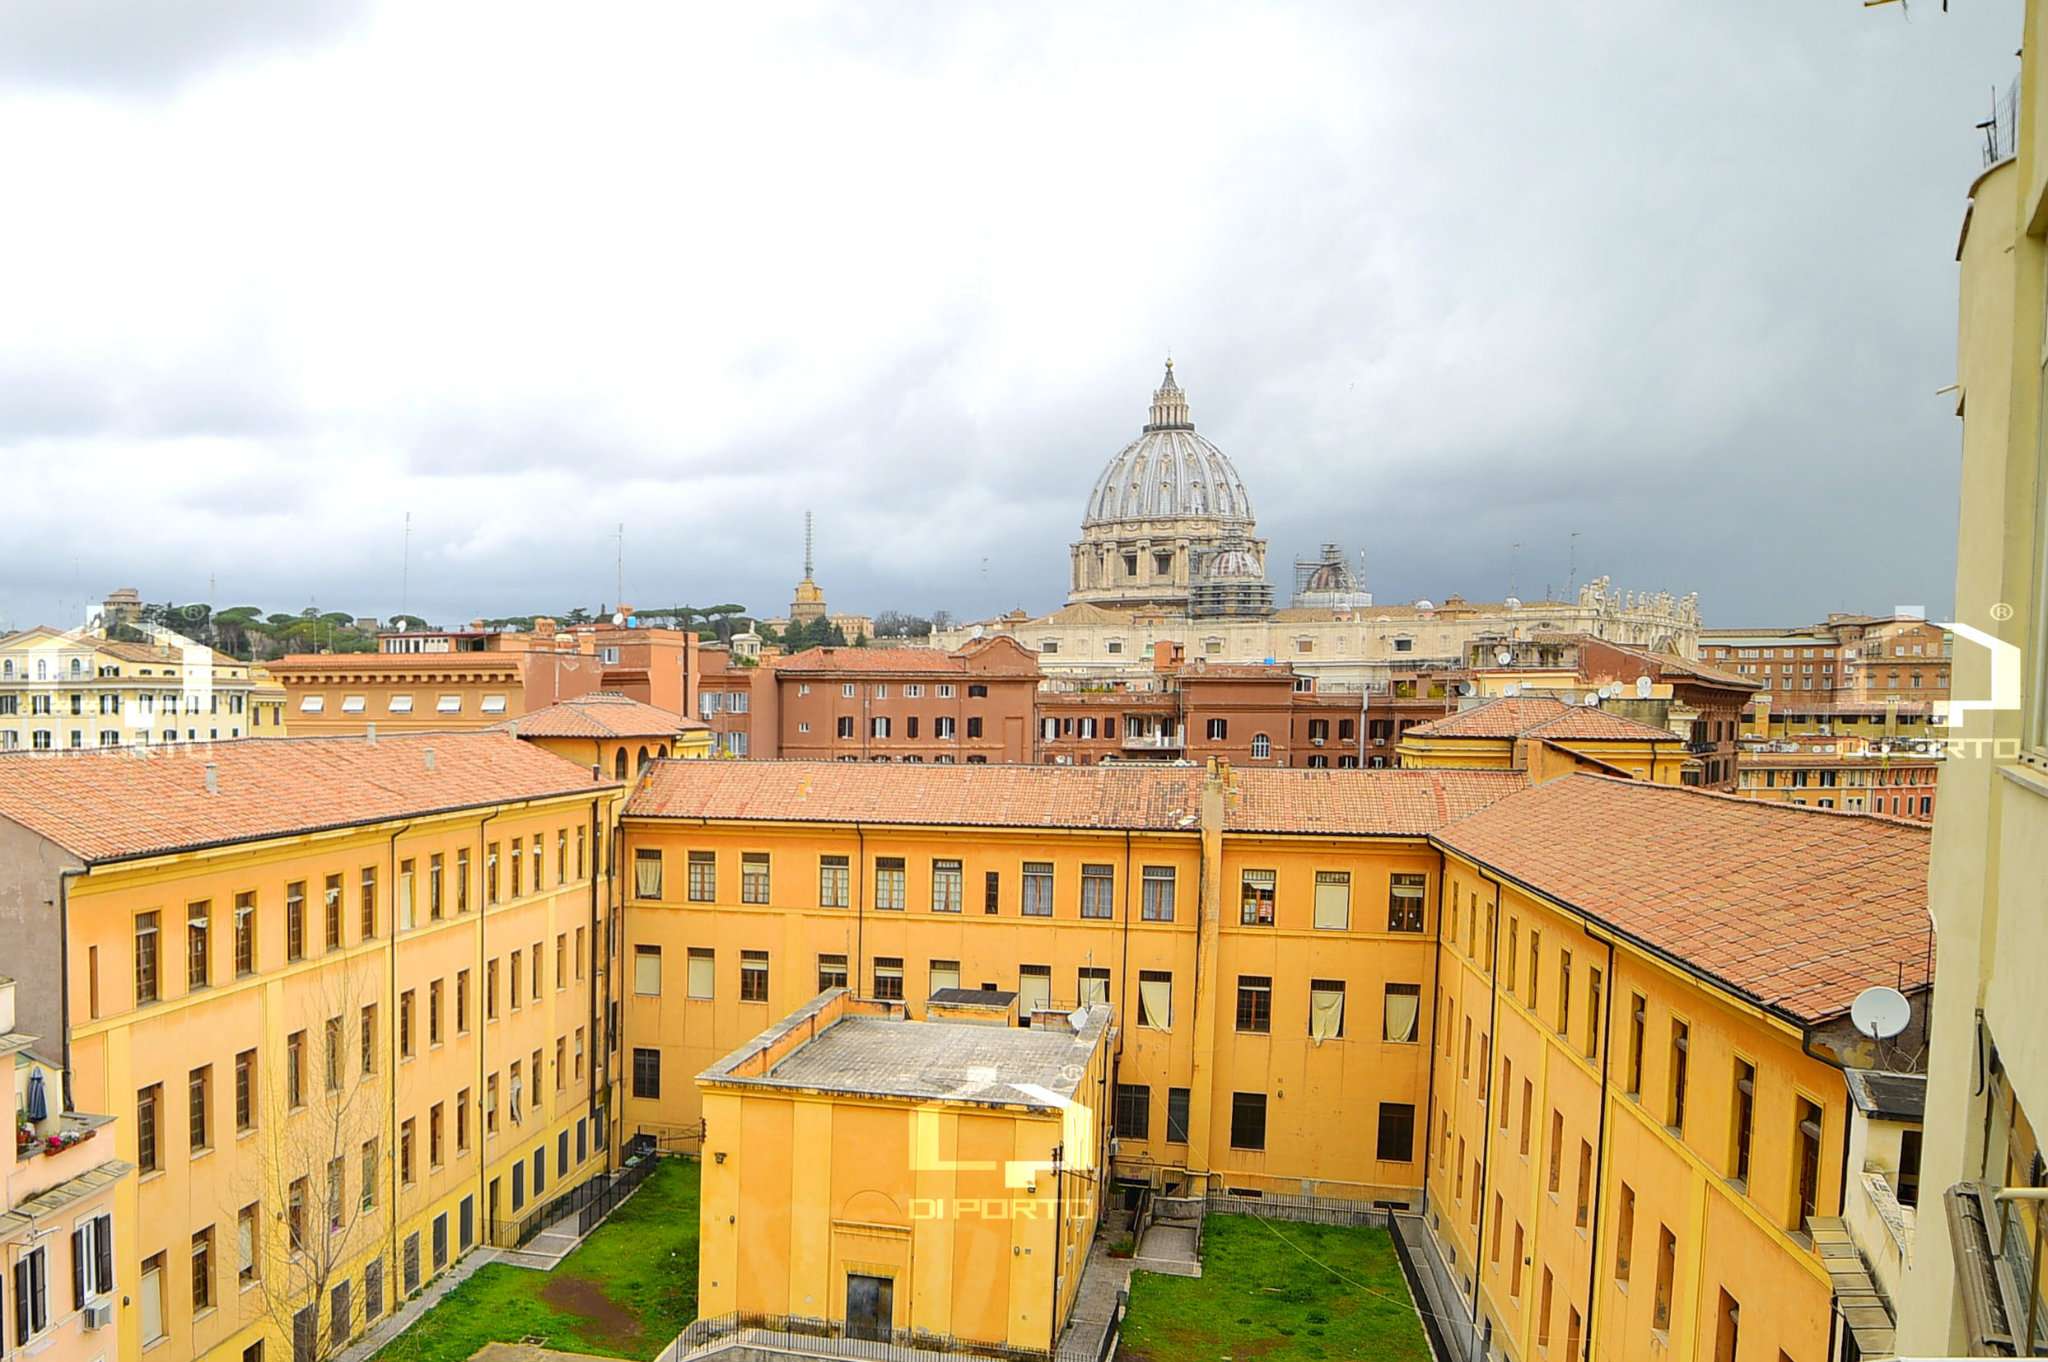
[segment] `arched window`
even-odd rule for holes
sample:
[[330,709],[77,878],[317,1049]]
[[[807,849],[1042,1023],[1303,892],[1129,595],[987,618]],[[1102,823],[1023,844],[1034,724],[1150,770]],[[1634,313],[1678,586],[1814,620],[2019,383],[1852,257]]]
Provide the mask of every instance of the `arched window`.
[[639,749],[636,773],[643,772],[650,761],[650,755],[647,747],[643,744]]
[[1261,733],[1253,736],[1251,754],[1254,759],[1266,759],[1270,757],[1270,741],[1268,735]]
[[666,759],[669,755],[666,743],[660,745],[657,754],[659,758]]
[[622,780],[627,777],[627,753],[623,746],[617,750],[615,757],[615,777]]

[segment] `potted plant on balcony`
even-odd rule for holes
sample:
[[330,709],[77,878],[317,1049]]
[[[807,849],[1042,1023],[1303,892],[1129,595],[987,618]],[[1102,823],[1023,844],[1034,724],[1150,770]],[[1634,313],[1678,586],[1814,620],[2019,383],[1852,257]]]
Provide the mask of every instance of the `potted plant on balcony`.
[[16,1146],[17,1158],[31,1157],[36,1151],[37,1138],[31,1124],[23,1117],[18,1117],[16,1137]]

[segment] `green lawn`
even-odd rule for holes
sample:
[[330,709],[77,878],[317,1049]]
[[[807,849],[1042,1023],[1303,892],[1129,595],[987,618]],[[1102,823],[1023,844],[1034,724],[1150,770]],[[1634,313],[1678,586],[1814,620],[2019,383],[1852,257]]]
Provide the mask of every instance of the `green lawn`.
[[555,1270],[547,1273],[495,1263],[484,1265],[379,1353],[375,1362],[461,1362],[486,1343],[537,1338],[554,1349],[631,1358],[651,1358],[696,1316],[699,1173],[696,1163],[665,1158],[646,1182]]
[[1240,1215],[1214,1215],[1206,1219],[1203,1276],[1193,1280],[1139,1271],[1133,1275],[1121,1356],[1134,1362],[1224,1362],[1296,1362],[1308,1359],[1357,1359],[1361,1362],[1430,1362],[1430,1351],[1387,1231],[1262,1220]]

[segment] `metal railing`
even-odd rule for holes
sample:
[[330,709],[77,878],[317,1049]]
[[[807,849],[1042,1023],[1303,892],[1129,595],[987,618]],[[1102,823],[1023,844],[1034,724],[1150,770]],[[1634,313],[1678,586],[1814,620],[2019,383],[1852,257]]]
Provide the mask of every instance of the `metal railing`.
[[1990,116],[1975,126],[1983,135],[1983,165],[1987,168],[2017,154],[2019,99],[2019,82],[2016,76],[2002,95],[1994,91]]
[[620,1170],[596,1174],[566,1193],[560,1194],[519,1218],[508,1220],[494,1219],[485,1221],[485,1240],[491,1247],[514,1250],[524,1246],[548,1226],[571,1215],[578,1216],[578,1237],[588,1234],[623,1198],[640,1185],[652,1171],[656,1160],[650,1155],[631,1158]]
[[1170,733],[1126,733],[1120,741],[1124,750],[1178,750],[1185,746],[1183,733],[1177,731]]
[[993,1362],[1106,1362],[1115,1355],[1127,1306],[1127,1296],[1121,1292],[1099,1343],[1065,1345],[1047,1350],[1014,1348],[1004,1344],[920,1330],[877,1329],[861,1337],[849,1335],[843,1321],[801,1316],[732,1313],[695,1320],[662,1352],[656,1362],[679,1362],[697,1350],[718,1342],[753,1343],[764,1349],[782,1349],[810,1356],[878,1362],[900,1362],[908,1349],[949,1357],[989,1359]]
[[1248,1197],[1212,1192],[1207,1197],[1207,1211],[1212,1214],[1238,1214],[1305,1223],[1383,1228],[1391,1228],[1393,1211],[1361,1202],[1330,1198],[1312,1198],[1278,1195]]

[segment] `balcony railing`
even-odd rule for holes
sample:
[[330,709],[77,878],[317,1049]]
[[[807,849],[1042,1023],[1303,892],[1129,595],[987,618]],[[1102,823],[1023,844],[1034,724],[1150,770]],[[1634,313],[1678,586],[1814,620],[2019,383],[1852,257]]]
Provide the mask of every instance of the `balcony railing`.
[[1137,751],[1172,751],[1181,749],[1185,745],[1182,733],[1175,731],[1155,733],[1125,733],[1121,744],[1124,750]]
[[2017,154],[2019,100],[2017,76],[2001,94],[1994,93],[1989,117],[1976,125],[1983,137],[1983,166],[1989,167]]

